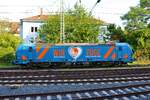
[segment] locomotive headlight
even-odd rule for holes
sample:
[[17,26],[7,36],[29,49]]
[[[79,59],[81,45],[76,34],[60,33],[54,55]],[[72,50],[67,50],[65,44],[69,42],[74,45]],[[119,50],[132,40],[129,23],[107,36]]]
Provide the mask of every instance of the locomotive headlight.
[[27,57],[23,55],[22,54],[21,59],[25,61],[26,59],[27,61]]

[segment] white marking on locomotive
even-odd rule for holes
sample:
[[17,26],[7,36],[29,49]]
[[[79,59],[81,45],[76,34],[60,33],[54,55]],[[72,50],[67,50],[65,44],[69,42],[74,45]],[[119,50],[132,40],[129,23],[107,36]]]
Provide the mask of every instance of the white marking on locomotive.
[[79,47],[70,47],[68,50],[70,56],[76,60],[82,53],[82,49]]

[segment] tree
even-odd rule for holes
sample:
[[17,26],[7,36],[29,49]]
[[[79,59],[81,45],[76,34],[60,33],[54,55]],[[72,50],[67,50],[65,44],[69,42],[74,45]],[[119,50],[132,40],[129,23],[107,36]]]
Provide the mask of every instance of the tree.
[[[139,5],[135,7],[131,7],[129,12],[123,16],[122,15],[122,19],[126,21],[125,28],[128,34],[127,35],[127,40],[131,45],[132,43],[133,48],[137,51],[138,51],[137,55],[138,54],[139,55],[141,53],[141,56],[150,56],[149,54],[150,54],[150,26],[149,28],[150,22],[150,13],[149,6],[150,8],[149,0],[140,0],[140,4]],[[139,51],[141,51],[140,53],[139,53]]]
[[149,9],[150,5],[149,0],[140,0],[140,5],[139,5],[135,7],[131,7],[129,12],[123,16],[122,17],[123,20],[126,20],[126,26],[125,28],[129,31],[131,31],[137,29],[147,28],[149,23],[150,23],[150,11]]
[[[65,42],[75,42],[77,43],[82,42],[80,43],[87,42],[98,42],[97,37],[98,37],[99,27],[103,22],[94,18],[91,16],[89,16],[88,12],[80,5],[76,4],[73,9],[68,10],[66,14],[65,12]],[[60,19],[59,15],[50,15],[47,21],[44,22],[46,23],[42,25],[39,31],[40,33],[40,38],[41,38],[47,41],[45,42],[54,43],[59,43],[60,41]]]
[[150,13],[150,12],[143,8],[142,8],[138,6],[136,7],[131,7],[131,10],[121,18],[124,20],[126,20],[126,25],[125,29],[129,30],[127,31],[132,31],[138,29],[146,28],[148,26],[147,22],[148,24],[148,14],[147,16],[148,12]]
[[11,29],[11,23],[9,21],[5,20],[0,20],[0,63],[10,63],[14,60],[15,56],[14,54],[17,47],[21,41],[21,40],[20,38],[13,35],[13,31]]
[[120,28],[122,27],[118,27],[114,24],[110,24],[108,27],[108,31],[110,32],[110,38],[111,40],[115,40],[121,42],[125,42],[125,36],[124,31]]
[[145,8],[146,8],[150,7],[150,1],[148,0],[140,0],[140,7]]
[[21,39],[20,38],[13,35],[14,34],[6,33],[1,33],[0,36],[0,63],[11,63],[15,57],[14,53],[16,49],[19,44],[20,42],[21,44]]

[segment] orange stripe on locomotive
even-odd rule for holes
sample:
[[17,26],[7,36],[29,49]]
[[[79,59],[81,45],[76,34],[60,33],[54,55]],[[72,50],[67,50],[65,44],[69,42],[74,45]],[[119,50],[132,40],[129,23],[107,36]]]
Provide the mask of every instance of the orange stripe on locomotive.
[[111,54],[115,47],[113,46],[112,45],[104,55],[104,59],[107,59],[110,54]]
[[42,59],[45,55],[49,49],[49,48],[48,44],[47,46],[45,46],[43,51],[38,55],[38,59]]

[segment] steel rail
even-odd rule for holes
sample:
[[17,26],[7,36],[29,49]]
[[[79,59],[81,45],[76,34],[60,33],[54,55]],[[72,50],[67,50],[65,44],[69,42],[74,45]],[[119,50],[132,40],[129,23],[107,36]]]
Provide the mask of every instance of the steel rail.
[[14,81],[10,80],[0,81],[0,85],[9,85],[7,84],[11,85],[15,84],[16,86],[16,84],[20,85],[21,84],[25,85],[30,84],[67,84],[65,83],[69,84],[73,83],[77,84],[78,83],[99,83],[106,82],[104,83],[109,82],[126,82],[131,81],[129,82],[140,81],[146,81],[150,80],[150,77],[143,77],[143,78],[141,77],[137,78],[139,77],[135,78],[125,79],[126,78],[122,79],[123,78],[118,79],[114,78],[115,79],[88,79],[78,80],[80,79],[74,80],[14,80],[16,81],[12,80]]
[[[10,98],[23,97],[27,97],[31,96],[29,97],[42,96],[46,96],[48,95],[53,96],[62,95],[71,94],[82,93],[89,92],[93,92],[97,91],[95,92],[105,91],[114,90],[121,89],[132,88],[136,88],[141,87],[150,86],[150,83],[147,83],[143,84],[130,85],[124,86],[117,86],[105,88],[88,89],[81,90],[71,91],[56,92],[46,93],[31,93],[23,94],[7,95],[0,95],[0,99],[6,98]],[[140,94],[145,94],[150,93],[150,90],[148,90],[144,91],[131,93],[121,94],[113,95],[105,96],[101,96],[88,98],[86,99],[94,99],[97,98],[95,99],[100,98],[98,99],[103,98],[101,99],[106,98],[108,98],[106,97],[111,98],[120,97],[124,96],[128,96]],[[87,98],[83,98],[84,99],[85,99]]]
[[102,70],[96,71],[98,70],[86,71],[70,71],[72,72],[68,71],[35,71],[37,72],[33,71],[29,71],[23,72],[25,71],[21,72],[23,71],[19,72],[14,72],[16,71],[12,72],[0,72],[0,77],[11,76],[22,76],[27,75],[25,76],[30,76],[33,75],[31,76],[39,75],[37,76],[42,75],[53,75],[57,76],[55,75],[60,76],[60,75],[64,76],[79,75],[81,76],[82,75],[86,76],[85,75],[89,76],[100,75],[98,76],[102,75],[100,76],[111,75],[119,75],[134,74],[142,74],[146,73],[144,74],[150,73],[150,68],[149,70],[147,69],[133,70],[134,69],[125,70],[119,69],[121,70],[112,70],[114,71],[110,70]]
[[92,79],[90,78],[96,79],[101,78],[99,79],[104,78],[121,78],[136,77],[147,77],[145,76],[149,77],[150,75],[150,73],[146,74],[131,74],[127,75],[129,74],[125,75],[107,75],[103,76],[95,74],[91,75],[85,75],[81,74],[75,75],[47,75],[37,76],[39,75],[35,76],[13,76],[7,77],[9,76],[1,77],[0,76],[0,80],[25,80],[30,79],[31,80],[35,79],[36,80],[41,80],[39,79],[44,80],[50,79],[49,80],[51,79],[52,80],[56,79],[54,80],[58,79],[56,80],[65,79],[69,79],[67,80],[76,79]]

